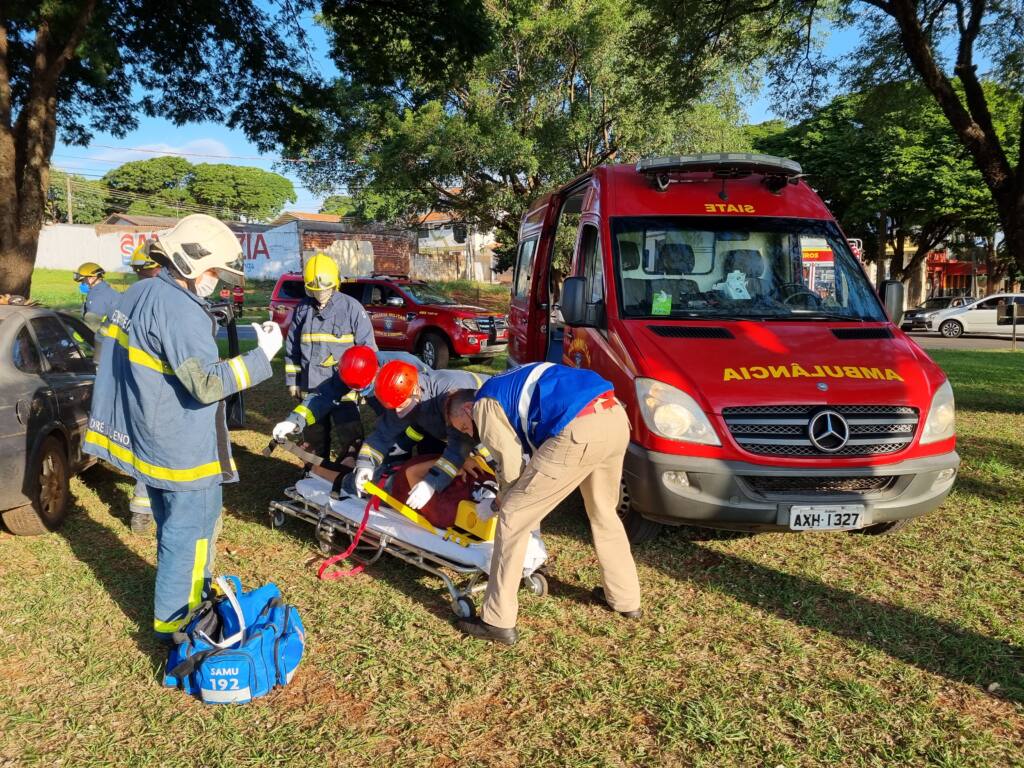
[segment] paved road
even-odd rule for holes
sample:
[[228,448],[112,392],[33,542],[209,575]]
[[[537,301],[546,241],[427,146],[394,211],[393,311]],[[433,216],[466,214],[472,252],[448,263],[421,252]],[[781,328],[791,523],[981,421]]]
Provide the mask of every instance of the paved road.
[[[255,315],[252,319],[244,317],[240,319],[237,325],[239,341],[248,341],[255,340],[255,332],[250,323],[257,321],[257,317]],[[226,331],[222,326],[218,331],[217,337],[223,339],[227,339]],[[258,319],[265,321],[265,316]]]
[[[944,338],[937,333],[917,332],[907,334],[912,338],[922,347],[926,349],[981,350],[1009,350],[1011,346],[1010,336],[978,335],[969,334],[959,338],[951,339]],[[1018,349],[1024,350],[1024,329],[1018,329]]]

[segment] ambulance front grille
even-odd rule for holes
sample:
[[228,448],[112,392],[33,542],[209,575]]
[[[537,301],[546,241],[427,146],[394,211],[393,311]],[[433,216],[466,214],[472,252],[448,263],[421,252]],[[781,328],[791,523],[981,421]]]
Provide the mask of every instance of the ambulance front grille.
[[[732,436],[743,449],[754,454],[795,458],[830,456],[846,457],[886,455],[896,453],[908,447],[916,431],[919,418],[917,409],[905,406],[844,405],[836,406],[813,405],[785,405],[781,406],[748,406],[723,409],[723,416]],[[809,435],[809,427],[812,417],[825,409],[842,415],[848,424],[849,436],[847,442],[840,450],[829,453],[818,449],[812,442]]]
[[821,476],[744,476],[743,480],[754,490],[763,494],[796,494],[803,495],[857,493],[876,493],[888,490],[895,484],[898,476],[855,476],[843,477]]

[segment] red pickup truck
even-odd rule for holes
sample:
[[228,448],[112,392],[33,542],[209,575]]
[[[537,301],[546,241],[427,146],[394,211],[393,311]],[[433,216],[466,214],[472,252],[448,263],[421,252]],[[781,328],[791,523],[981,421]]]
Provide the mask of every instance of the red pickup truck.
[[[508,345],[507,318],[502,314],[474,306],[459,304],[433,290],[424,282],[412,280],[404,276],[376,275],[368,278],[357,278],[342,282],[339,290],[363,303],[373,323],[377,345],[383,350],[400,350],[415,354],[434,369],[446,368],[451,357],[466,357],[473,361],[486,359],[505,352]],[[271,297],[270,316],[287,333],[294,307],[305,297],[302,275],[298,273],[285,273],[279,278]]]

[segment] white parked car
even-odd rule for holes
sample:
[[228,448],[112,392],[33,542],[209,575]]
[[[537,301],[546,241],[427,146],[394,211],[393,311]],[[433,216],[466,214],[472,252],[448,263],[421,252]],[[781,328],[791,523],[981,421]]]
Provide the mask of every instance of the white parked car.
[[1008,321],[1004,324],[997,323],[1001,307],[1015,302],[1017,306],[1019,332],[1024,335],[1024,307],[1024,294],[1002,293],[979,299],[965,306],[952,308],[929,313],[925,317],[925,323],[928,330],[937,331],[943,336],[949,338],[956,338],[968,333],[1011,335],[1012,328]]

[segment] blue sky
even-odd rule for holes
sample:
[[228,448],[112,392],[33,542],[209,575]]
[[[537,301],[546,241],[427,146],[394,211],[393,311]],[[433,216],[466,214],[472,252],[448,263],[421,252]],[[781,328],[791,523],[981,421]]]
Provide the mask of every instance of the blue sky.
[[[207,122],[176,126],[166,120],[158,118],[143,118],[137,130],[120,139],[103,132],[96,133],[88,147],[68,146],[58,141],[53,157],[53,165],[62,170],[97,179],[111,169],[127,161],[145,159],[165,154],[183,154],[190,162],[231,163],[254,166],[279,172],[274,166],[279,155],[260,153],[241,131],[229,129],[222,124]],[[826,45],[826,52],[831,57],[839,57],[853,49],[857,42],[856,31],[847,30],[830,35]],[[303,188],[296,175],[285,172],[296,187],[297,202],[288,209],[318,212],[322,198]],[[775,117],[766,93],[747,105],[749,122],[756,123]],[[310,20],[307,26],[315,50],[326,51],[327,43],[324,31]]]

